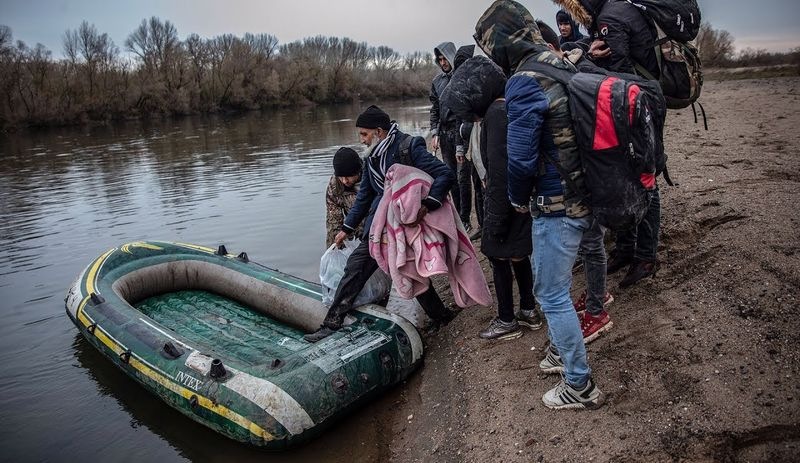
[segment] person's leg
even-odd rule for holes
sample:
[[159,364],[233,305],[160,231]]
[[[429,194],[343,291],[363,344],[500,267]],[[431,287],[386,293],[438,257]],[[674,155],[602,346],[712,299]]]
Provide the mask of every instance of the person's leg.
[[515,261],[512,261],[512,265],[520,297],[520,302],[519,306],[521,310],[525,310],[527,311],[535,309],[535,299],[533,295],[533,277],[530,259],[526,257],[526,258]]
[[474,187],[475,197],[475,205],[476,215],[478,224],[482,229],[484,209],[483,186],[481,181],[477,170],[471,162],[472,166],[471,171],[472,183]]
[[345,266],[344,274],[340,282],[329,310],[322,325],[334,330],[341,328],[345,315],[352,309],[353,302],[371,276],[378,268],[378,264],[369,252],[369,241],[364,239],[349,257]]
[[560,357],[564,365],[564,376],[568,384],[577,388],[585,387],[591,376],[581,330],[577,314],[574,309],[569,291],[572,280],[571,268],[575,260],[583,233],[589,226],[589,218],[576,219],[565,217],[539,217],[534,219],[533,232],[534,257],[533,262],[534,284],[534,293],[548,323],[548,329],[553,347]]
[[507,260],[493,258],[489,258],[493,273],[494,283],[498,304],[498,318],[506,323],[511,323],[515,319],[514,315],[513,286],[512,264]]
[[437,293],[432,282],[430,280],[428,289],[423,293],[417,296],[416,299],[427,315],[435,322],[442,322],[447,323],[452,317],[452,313],[444,305]]
[[596,219],[593,219],[590,227],[584,234],[580,246],[584,259],[584,269],[586,280],[586,308],[587,312],[593,315],[598,315],[603,311],[606,291],[606,266],[607,262],[604,241],[605,230]]
[[461,209],[459,211],[459,215],[465,227],[469,230],[471,229],[472,195],[472,177],[471,173],[472,169],[472,163],[464,158],[464,161],[458,164],[458,173],[457,175],[459,187],[459,192]]
[[[452,171],[457,178],[459,171],[459,166],[456,160],[455,151],[455,146],[453,140],[448,133],[445,131],[440,133],[440,147],[442,154],[442,160]],[[457,211],[460,213],[461,209],[460,199],[461,199],[459,182],[455,181],[451,189],[453,203]]]
[[635,284],[641,280],[647,277],[655,274],[657,263],[657,250],[659,238],[660,220],[660,194],[657,187],[650,193],[650,204],[644,218],[637,227],[637,241],[632,262],[625,276],[619,283],[620,288],[624,288]]

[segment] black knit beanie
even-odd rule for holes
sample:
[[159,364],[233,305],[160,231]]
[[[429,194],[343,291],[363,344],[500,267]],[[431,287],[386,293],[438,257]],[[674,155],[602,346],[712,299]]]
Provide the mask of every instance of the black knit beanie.
[[348,147],[341,147],[335,154],[333,158],[333,164],[335,176],[340,177],[348,177],[358,175],[361,171],[362,167],[361,160],[356,151]]
[[390,118],[388,114],[375,105],[371,105],[362,113],[358,117],[356,123],[356,127],[358,127],[370,129],[381,128],[385,130],[389,130],[391,126]]

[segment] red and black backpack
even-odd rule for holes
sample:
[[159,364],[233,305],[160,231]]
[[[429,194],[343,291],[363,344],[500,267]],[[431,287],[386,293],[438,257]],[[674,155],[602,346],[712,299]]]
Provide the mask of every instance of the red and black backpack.
[[[658,82],[651,82],[626,74],[596,74],[583,72],[573,73],[538,62],[532,69],[565,84],[568,91],[571,116],[582,163],[588,195],[585,200],[602,226],[616,230],[633,227],[642,219],[649,205],[648,190],[655,188],[655,176],[665,169],[666,159],[663,148],[662,135],[666,106]],[[563,180],[571,182],[570,177],[561,172]],[[551,159],[545,159],[560,169],[559,164]]]

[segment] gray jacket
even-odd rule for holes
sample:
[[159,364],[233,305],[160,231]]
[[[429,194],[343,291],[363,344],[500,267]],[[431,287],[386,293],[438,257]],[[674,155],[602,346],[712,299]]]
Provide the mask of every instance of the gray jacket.
[[[439,97],[447,86],[450,80],[455,61],[456,48],[453,42],[443,42],[433,49],[437,63],[440,56],[444,56],[450,64],[451,69],[448,73],[441,72],[433,79],[430,92],[430,100],[432,104],[430,112],[430,128],[433,135],[437,135],[440,130],[453,130],[458,128],[458,122],[454,115],[442,107],[439,100]],[[447,120],[442,120],[443,116]]]

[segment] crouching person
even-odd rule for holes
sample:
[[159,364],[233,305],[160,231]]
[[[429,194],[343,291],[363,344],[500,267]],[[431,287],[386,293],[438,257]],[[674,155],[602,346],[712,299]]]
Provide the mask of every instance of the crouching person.
[[[366,109],[356,120],[360,142],[372,148],[364,163],[361,185],[354,204],[345,217],[344,224],[333,240],[338,246],[365,220],[364,233],[361,243],[350,256],[345,267],[343,276],[322,326],[315,332],[304,336],[305,341],[316,342],[329,336],[341,328],[347,313],[353,309],[353,302],[373,272],[378,269],[378,264],[369,252],[368,235],[375,211],[382,197],[386,172],[393,163],[400,162],[421,169],[434,178],[429,195],[423,201],[414,226],[421,221],[428,211],[438,209],[455,181],[453,171],[427,151],[424,139],[417,137],[412,138],[409,145],[406,139],[409,135],[402,133],[385,112],[373,105]],[[450,321],[454,315],[443,303],[431,283],[427,291],[416,298],[431,320],[433,330]]]
[[590,226],[590,210],[578,199],[585,196],[585,191],[573,191],[571,185],[584,189],[581,164],[569,110],[568,92],[563,85],[539,71],[534,62],[573,72],[575,68],[550,51],[531,15],[522,5],[510,0],[498,0],[491,5],[478,21],[474,37],[484,52],[510,76],[505,91],[508,122],[507,144],[508,160],[508,193],[510,201],[518,213],[533,215],[533,255],[534,293],[547,320],[550,343],[547,354],[539,367],[546,373],[563,372],[563,380],[541,397],[546,407],[557,409],[566,408],[596,408],[602,405],[604,397],[592,378],[579,321],[570,297],[571,273],[583,233]]
[[[330,179],[326,192],[326,247],[330,247],[333,243],[336,235],[342,228],[345,217],[354,204],[359,188],[363,166],[359,155],[352,149],[348,147],[341,147],[335,154],[333,158],[334,175]],[[357,228],[353,234],[360,235],[363,230]]]

